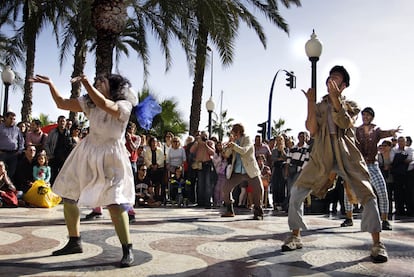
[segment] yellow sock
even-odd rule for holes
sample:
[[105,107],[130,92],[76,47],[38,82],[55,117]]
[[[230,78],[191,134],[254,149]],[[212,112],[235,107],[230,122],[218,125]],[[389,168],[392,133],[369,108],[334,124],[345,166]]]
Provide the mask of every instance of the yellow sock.
[[80,228],[80,212],[78,207],[76,203],[73,203],[64,201],[64,216],[69,235],[71,237],[80,237],[79,226]]
[[123,245],[131,243],[129,228],[129,218],[127,212],[121,206],[117,205],[113,205],[109,207],[108,207],[114,227],[120,241]]

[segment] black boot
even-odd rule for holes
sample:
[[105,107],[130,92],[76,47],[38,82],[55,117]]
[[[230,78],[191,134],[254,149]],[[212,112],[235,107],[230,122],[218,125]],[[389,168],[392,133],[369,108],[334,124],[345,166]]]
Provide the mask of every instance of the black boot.
[[234,217],[235,215],[234,210],[233,203],[226,204],[225,202],[226,210],[226,212],[222,214],[221,213],[221,217]]
[[79,253],[83,253],[81,242],[81,238],[79,237],[70,237],[68,242],[62,249],[52,252],[52,255],[55,256],[65,255]]
[[254,209],[254,215],[253,219],[256,220],[263,220],[264,213],[262,208],[260,207],[255,206]]
[[129,267],[133,264],[134,260],[134,256],[132,250],[132,244],[128,244],[126,245],[122,245],[123,255],[123,256],[120,263],[120,267]]

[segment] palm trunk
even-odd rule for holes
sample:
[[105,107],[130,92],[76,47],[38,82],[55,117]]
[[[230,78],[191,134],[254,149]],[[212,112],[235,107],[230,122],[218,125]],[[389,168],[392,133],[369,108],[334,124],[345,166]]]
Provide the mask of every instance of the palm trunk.
[[117,35],[110,34],[103,30],[97,30],[97,37],[96,60],[96,76],[103,74],[104,75],[110,74],[112,72],[113,62],[113,50],[115,45],[114,42],[117,37]]
[[113,62],[113,50],[115,45],[115,41],[118,39],[119,35],[125,28],[127,18],[126,1],[122,0],[95,0],[92,5],[92,23],[97,31],[96,65],[96,75],[105,74],[109,74],[112,72]]
[[[24,89],[24,94],[22,102],[21,115],[21,121],[28,122],[30,121],[32,111],[33,87],[32,83],[28,81],[34,74],[35,59],[36,43],[36,33],[29,31],[25,27],[24,36],[24,41],[26,45],[26,71]],[[29,14],[28,7],[25,3],[24,10],[24,20],[25,24],[31,24]]]
[[[83,75],[86,62],[86,50],[87,52],[86,41],[81,40],[80,38],[77,42],[75,46],[74,63],[72,75],[72,78],[78,76]],[[74,82],[76,83],[72,83],[71,96],[71,98],[78,98],[80,95],[81,90],[81,86],[80,82]],[[73,123],[76,119],[78,113],[70,111],[69,115],[69,119],[73,121]]]
[[193,83],[192,96],[192,101],[190,117],[190,127],[189,134],[193,135],[197,131],[199,130],[199,125],[200,119],[203,88],[204,77],[206,60],[208,32],[204,27],[202,22],[200,22],[199,27],[199,36],[196,42],[196,57],[194,79]]
[[34,70],[35,44],[36,44],[33,40],[33,43],[29,43],[32,45],[27,44],[28,48],[27,49],[26,72],[24,88],[24,94],[22,102],[21,115],[21,121],[26,122],[30,122],[30,119],[32,111],[32,107],[33,101],[32,103],[33,93],[33,87],[32,83],[28,80],[30,77],[34,75]]

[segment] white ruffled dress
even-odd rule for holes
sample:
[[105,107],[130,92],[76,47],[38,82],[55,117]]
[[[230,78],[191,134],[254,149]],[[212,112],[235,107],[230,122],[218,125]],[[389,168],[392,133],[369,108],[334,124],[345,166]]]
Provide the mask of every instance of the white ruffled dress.
[[132,104],[128,101],[124,100],[116,101],[121,112],[119,120],[97,107],[88,107],[84,96],[78,99],[83,111],[89,119],[90,133],[80,141],[72,151],[63,166],[57,177],[53,186],[53,190],[62,197],[67,199],[78,200],[78,206],[95,207],[106,206],[113,204],[133,204],[135,200],[134,180],[128,153],[125,144],[125,132],[132,108]]

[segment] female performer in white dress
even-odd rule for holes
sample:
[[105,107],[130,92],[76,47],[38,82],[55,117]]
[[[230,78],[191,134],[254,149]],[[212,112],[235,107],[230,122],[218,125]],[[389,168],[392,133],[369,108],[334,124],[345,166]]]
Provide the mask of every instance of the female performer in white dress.
[[82,248],[79,229],[80,225],[80,213],[78,205],[90,207],[107,206],[123,249],[123,255],[120,266],[125,267],[132,265],[134,260],[129,230],[129,222],[127,212],[128,206],[134,204],[135,196],[133,176],[124,139],[125,130],[133,107],[137,104],[137,99],[130,89],[130,82],[120,75],[113,74],[106,77],[97,77],[93,86],[85,76],[75,77],[71,82],[81,82],[88,94],[77,98],[66,99],[62,97],[50,78],[45,76],[37,75],[30,82],[47,84],[58,108],[75,112],[84,112],[90,121],[90,132],[71,152],[54,183],[53,190],[64,199],[64,215],[69,235],[69,241],[62,249],[54,251],[52,255],[62,255],[78,253],[82,253]]

